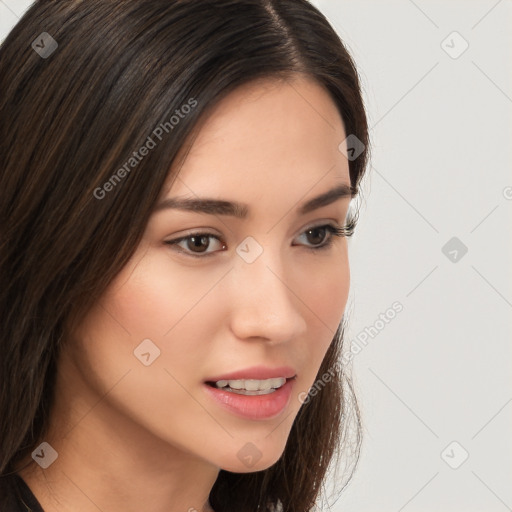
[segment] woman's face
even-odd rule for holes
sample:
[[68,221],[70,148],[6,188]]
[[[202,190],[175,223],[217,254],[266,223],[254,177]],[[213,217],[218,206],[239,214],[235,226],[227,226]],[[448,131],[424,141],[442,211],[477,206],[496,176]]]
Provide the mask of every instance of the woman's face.
[[[169,198],[201,200],[205,198],[244,204],[245,216],[235,216],[230,207],[206,212],[166,207],[155,209],[138,250],[74,334],[70,361],[76,367],[68,387],[81,394],[85,389],[102,397],[101,408],[110,410],[111,426],[119,435],[130,432],[168,446],[232,472],[261,471],[276,462],[283,451],[294,420],[317,373],[343,315],[349,291],[349,266],[346,238],[336,236],[320,226],[345,224],[350,197],[336,197],[316,208],[300,211],[308,201],[341,185],[350,186],[348,161],[338,148],[346,136],[340,115],[328,94],[316,82],[300,79],[291,85],[269,81],[243,86],[220,102],[202,126],[174,182],[164,189],[160,202]],[[247,370],[255,367],[278,368],[276,376],[292,377],[281,390],[252,397],[231,391],[216,391],[205,382],[240,370],[243,376],[264,378],[266,373],[254,374]]]

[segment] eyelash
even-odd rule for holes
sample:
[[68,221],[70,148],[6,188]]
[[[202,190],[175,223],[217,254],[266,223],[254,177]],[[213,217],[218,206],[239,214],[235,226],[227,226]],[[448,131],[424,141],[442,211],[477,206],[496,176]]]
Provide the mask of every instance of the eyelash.
[[[312,251],[326,250],[331,247],[334,240],[333,236],[344,237],[349,237],[353,235],[355,230],[356,222],[355,218],[351,216],[345,226],[340,226],[334,223],[323,224],[309,227],[301,233],[301,235],[310,231],[325,228],[332,235],[327,238],[327,242],[323,242],[321,245],[313,246],[304,246],[308,249]],[[196,232],[183,237],[165,241],[165,245],[176,245],[191,238],[197,238],[202,237],[215,238],[225,246],[225,245],[215,234],[204,232]],[[184,249],[180,248],[179,252],[194,258],[202,258],[214,255],[218,251],[199,253],[195,254]]]

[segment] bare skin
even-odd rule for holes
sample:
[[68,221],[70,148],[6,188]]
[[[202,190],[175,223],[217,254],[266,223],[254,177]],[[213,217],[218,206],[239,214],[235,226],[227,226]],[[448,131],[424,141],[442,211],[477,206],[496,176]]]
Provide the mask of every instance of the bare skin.
[[[211,512],[208,496],[220,469],[243,473],[267,469],[280,458],[301,403],[297,396],[311,387],[345,309],[349,291],[350,274],[346,238],[323,233],[308,235],[307,229],[329,223],[344,226],[350,198],[341,198],[306,214],[296,214],[298,205],[341,184],[350,185],[348,160],[337,148],[346,137],[341,117],[327,92],[314,82],[299,76],[292,85],[270,80],[241,87],[218,104],[200,130],[176,180],[162,191],[162,197],[207,197],[245,203],[250,210],[247,218],[165,209],[153,213],[140,246],[97,305],[89,313],[61,353],[50,433],[44,438],[58,453],[58,458],[45,470],[29,458],[19,472],[47,512],[140,512]],[[228,412],[206,394],[203,381],[209,377],[261,364],[270,367],[290,365],[297,374],[290,402],[277,418],[251,421]],[[212,234],[199,257],[194,257],[192,242],[169,246],[165,241],[204,231]],[[250,265],[236,253],[237,246],[250,235],[264,250]],[[161,354],[147,367],[133,353],[143,339],[151,339]],[[236,455],[249,441],[258,447],[262,457],[251,469]],[[323,240],[332,239],[332,245],[324,249],[310,249]]]

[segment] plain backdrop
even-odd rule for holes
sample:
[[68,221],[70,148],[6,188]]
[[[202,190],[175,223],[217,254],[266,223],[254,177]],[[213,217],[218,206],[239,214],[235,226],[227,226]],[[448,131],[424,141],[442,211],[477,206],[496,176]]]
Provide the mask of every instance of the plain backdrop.
[[[390,0],[317,0],[312,2],[325,14],[339,34],[358,65],[371,127],[372,157],[363,185],[361,210],[355,235],[349,240],[351,290],[347,313],[350,323],[347,342],[354,352],[352,373],[363,418],[363,448],[356,474],[337,502],[329,509],[333,512],[473,512],[500,512],[512,509],[512,343],[512,0]],[[31,2],[23,0],[0,0],[0,39],[4,38]],[[393,304],[402,306],[400,313],[393,310]]]

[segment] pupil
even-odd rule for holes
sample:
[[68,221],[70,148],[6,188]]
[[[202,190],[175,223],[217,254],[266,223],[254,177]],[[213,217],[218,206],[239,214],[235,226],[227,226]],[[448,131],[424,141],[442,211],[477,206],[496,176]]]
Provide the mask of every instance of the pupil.
[[317,245],[322,243],[324,239],[325,235],[325,227],[319,227],[308,230],[308,235],[312,233],[317,233],[319,232],[323,233],[320,237],[320,239],[316,241],[309,239],[310,243],[314,244],[312,245]]
[[[189,243],[189,248],[193,249],[196,248],[202,249],[200,248],[206,249],[208,245],[208,237],[206,236],[202,236],[198,237],[190,237],[189,241],[191,244]],[[193,251],[196,252],[205,252],[203,251]]]

